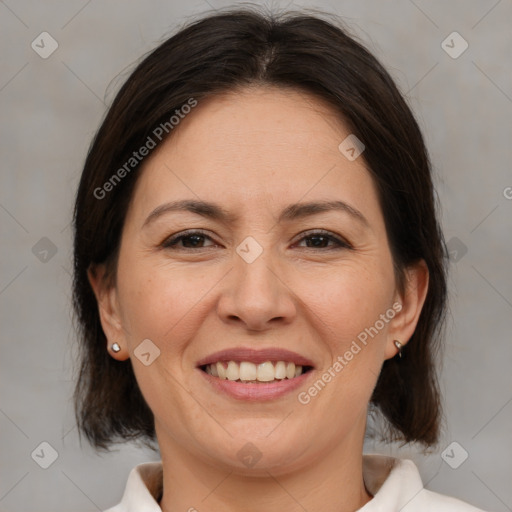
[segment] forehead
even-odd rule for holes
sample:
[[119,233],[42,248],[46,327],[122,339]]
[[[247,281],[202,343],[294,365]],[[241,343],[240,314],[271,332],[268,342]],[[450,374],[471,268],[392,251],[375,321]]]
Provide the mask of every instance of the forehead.
[[255,165],[269,164],[283,156],[291,162],[307,155],[311,158],[317,158],[321,154],[339,157],[338,145],[342,136],[349,133],[339,116],[323,101],[309,94],[292,88],[262,87],[252,86],[213,96],[201,101],[192,113],[182,121],[162,149],[191,157],[193,147],[195,158],[222,158],[235,164],[250,156]]
[[227,202],[241,208],[251,201],[268,204],[299,201],[303,197],[310,199],[331,199],[338,194],[350,195],[355,202],[375,193],[371,177],[362,158],[351,161],[341,154],[338,146],[351,132],[331,106],[316,97],[298,90],[272,87],[250,87],[214,96],[201,101],[179,124],[168,139],[163,142],[146,161],[135,193],[137,198],[153,204],[185,196],[205,199],[215,197],[216,201]]

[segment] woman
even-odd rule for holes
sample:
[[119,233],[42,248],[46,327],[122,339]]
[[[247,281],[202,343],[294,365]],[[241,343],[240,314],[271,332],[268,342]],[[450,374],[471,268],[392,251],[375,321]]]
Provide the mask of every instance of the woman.
[[246,10],[208,16],[184,28],[145,58],[118,93],[89,151],[77,196],[75,211],[75,306],[81,330],[82,364],[75,396],[79,426],[96,448],[107,448],[110,443],[134,439],[157,442],[163,463],[144,464],[132,470],[122,502],[110,511],[171,510],[475,511],[469,504],[425,490],[413,462],[362,453],[369,405],[382,413],[388,439],[434,445],[438,439],[441,411],[434,361],[443,323],[446,296],[445,247],[436,216],[429,160],[418,125],[389,75],[369,52],[334,24],[316,16],[290,14],[273,17]]

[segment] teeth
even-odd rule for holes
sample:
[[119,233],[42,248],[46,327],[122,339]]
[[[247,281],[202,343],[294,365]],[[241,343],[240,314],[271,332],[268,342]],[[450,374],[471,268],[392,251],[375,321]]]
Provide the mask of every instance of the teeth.
[[[216,365],[215,364],[218,373],[218,377],[221,379],[226,379],[226,370],[222,362],[217,362]],[[214,365],[210,365],[208,366],[212,366]]]
[[277,379],[281,380],[285,378],[286,378],[286,365],[283,361],[279,361],[275,366],[275,379]]
[[236,362],[232,361],[229,361],[228,366],[226,372],[226,378],[233,381],[238,380],[240,377],[239,366]]
[[296,365],[292,362],[279,361],[274,363],[269,361],[256,365],[255,363],[245,361],[241,362],[230,361],[228,362],[219,362],[207,365],[205,369],[206,373],[224,380],[248,382],[270,382],[276,380],[290,379],[300,376],[303,372],[303,367],[300,365]]
[[288,363],[286,367],[286,375],[288,379],[295,377],[295,364],[293,363]]
[[274,366],[271,362],[265,362],[258,365],[257,374],[257,380],[263,382],[268,382],[274,380],[275,373]]
[[258,373],[256,365],[250,362],[241,362],[239,366],[239,370],[240,380],[244,381],[248,381],[257,380],[257,373]]

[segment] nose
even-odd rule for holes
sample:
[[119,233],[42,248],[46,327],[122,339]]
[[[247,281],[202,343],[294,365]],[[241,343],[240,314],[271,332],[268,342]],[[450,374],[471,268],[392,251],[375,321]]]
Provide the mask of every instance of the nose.
[[296,305],[297,301],[292,290],[286,280],[283,269],[271,261],[270,255],[264,251],[262,255],[250,264],[235,254],[235,267],[228,275],[223,284],[223,288],[218,302],[217,311],[223,322],[234,324],[241,324],[246,330],[261,331],[274,327],[280,324],[285,325],[291,323],[297,314]]

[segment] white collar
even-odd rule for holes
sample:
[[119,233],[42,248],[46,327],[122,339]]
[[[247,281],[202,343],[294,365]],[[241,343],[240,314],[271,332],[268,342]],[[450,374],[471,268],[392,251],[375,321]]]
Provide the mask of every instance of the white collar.
[[[438,512],[483,512],[461,501],[434,493],[424,489],[420,475],[414,463],[410,460],[398,459],[380,455],[363,455],[363,476],[367,490],[375,497],[357,512],[394,512],[398,510],[402,512],[420,512],[434,510]],[[124,494],[121,503],[105,512],[162,512],[156,500],[162,491],[163,470],[161,462],[139,464],[130,472]]]

